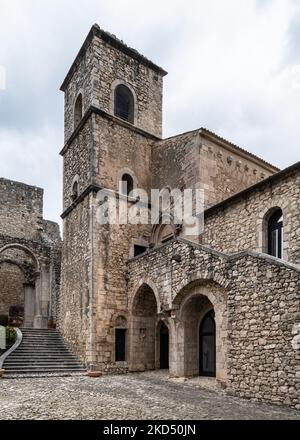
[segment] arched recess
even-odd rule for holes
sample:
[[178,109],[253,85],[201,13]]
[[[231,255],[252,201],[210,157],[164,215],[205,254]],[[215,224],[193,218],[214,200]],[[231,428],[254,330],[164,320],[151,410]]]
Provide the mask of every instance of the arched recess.
[[19,249],[19,250],[24,252],[30,256],[33,260],[36,266],[36,270],[39,271],[40,269],[40,267],[38,259],[32,250],[25,246],[25,245],[18,243],[13,243],[3,246],[0,250],[0,256],[7,252],[10,249]]
[[[138,187],[138,180],[135,174],[130,168],[125,167],[121,169],[120,169],[117,175],[117,187],[120,194],[124,194],[123,187],[123,182],[127,176],[131,178],[132,184],[132,190],[137,189]],[[125,195],[128,195],[128,191],[127,190]]]
[[201,351],[202,350],[200,337],[201,333],[201,324],[208,312],[213,313],[215,324],[215,349],[216,355],[215,364],[216,376],[219,381],[226,382],[227,376],[227,340],[228,336],[227,329],[227,292],[223,287],[212,281],[200,280],[196,280],[183,288],[176,296],[173,303],[173,307],[178,309],[176,317],[179,324],[177,329],[176,338],[176,369],[172,364],[172,371],[176,370],[178,376],[194,377],[200,375]]
[[155,369],[156,336],[156,322],[158,309],[158,305],[154,291],[148,284],[143,283],[138,289],[135,294],[131,306],[131,317],[130,340],[130,371],[142,371]]
[[74,106],[74,128],[75,130],[81,121],[83,116],[83,100],[82,93],[79,93],[76,99]]
[[31,250],[21,244],[13,243],[5,246],[0,249],[0,313],[7,314],[12,325],[28,327],[33,327],[36,304],[36,281],[39,274],[39,264],[37,258]]

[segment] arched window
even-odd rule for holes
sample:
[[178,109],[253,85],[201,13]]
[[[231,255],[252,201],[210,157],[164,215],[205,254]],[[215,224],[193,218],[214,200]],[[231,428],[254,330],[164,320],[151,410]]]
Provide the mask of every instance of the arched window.
[[74,128],[76,128],[79,124],[82,119],[83,113],[83,109],[82,94],[79,94],[76,100],[74,111]]
[[76,180],[73,184],[72,189],[72,199],[73,201],[77,199],[78,197],[78,183]]
[[122,194],[126,195],[128,196],[134,188],[134,182],[132,176],[126,173],[122,177]]
[[114,109],[114,114],[118,117],[123,119],[133,124],[134,122],[134,100],[132,92],[124,85],[122,84],[117,86],[115,90]]
[[268,254],[278,258],[282,258],[283,254],[283,214],[281,209],[277,209],[271,216],[268,223]]

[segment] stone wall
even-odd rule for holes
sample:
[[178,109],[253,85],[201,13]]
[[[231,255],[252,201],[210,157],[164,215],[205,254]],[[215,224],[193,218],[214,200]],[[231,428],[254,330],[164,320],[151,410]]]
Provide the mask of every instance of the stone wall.
[[300,265],[300,220],[299,216],[300,208],[299,204],[300,196],[300,173],[299,166],[295,166],[291,172],[284,172],[271,180],[267,180],[252,190],[238,196],[206,212],[205,217],[205,229],[202,239],[202,243],[207,245],[214,249],[227,253],[232,253],[244,250],[248,250],[260,252],[267,252],[266,244],[267,226],[264,220],[270,210],[277,207],[281,208],[283,212],[284,222],[284,260]]
[[198,188],[204,190],[205,206],[209,207],[272,175],[279,170],[251,154],[224,140],[204,129],[200,129],[156,142],[153,147],[151,168],[152,180],[152,187],[161,189],[166,187],[183,189],[187,188]]
[[159,137],[162,133],[162,98],[163,76],[165,72],[150,63],[136,52],[131,51],[121,42],[114,37],[100,30],[94,25],[83,47],[73,65],[65,83],[62,88],[65,92],[65,142],[70,137],[74,129],[74,107],[77,96],[81,93],[83,97],[83,113],[92,105],[108,113],[113,114],[114,100],[113,93],[116,86],[121,83],[125,83],[133,92],[135,98],[136,126]]
[[0,234],[35,240],[43,229],[42,221],[43,203],[43,189],[2,178],[0,178]]
[[50,317],[56,318],[57,297],[59,293],[60,263],[61,242],[58,224],[43,220],[43,189],[4,179],[0,179],[0,302],[0,312],[7,314],[11,306],[22,305],[25,311],[25,324],[29,326],[46,327]]
[[26,280],[23,271],[17,265],[13,265],[9,263],[3,262],[0,266],[0,289],[1,293],[0,300],[0,315],[9,315],[9,310],[11,306],[24,306],[24,288],[23,286]]
[[89,327],[89,319],[92,308],[90,277],[91,275],[91,248],[90,221],[89,217],[90,213],[90,195],[74,208],[64,221],[63,226],[63,238],[61,276],[61,288],[59,300],[59,311],[58,328],[62,333],[66,340],[82,361],[86,362],[89,355],[88,335],[91,330]]
[[[136,295],[143,284],[150,286],[156,297],[161,316],[168,322],[171,340],[170,370],[173,375],[186,375],[193,360],[193,352],[183,348],[193,341],[193,335],[187,332],[194,321],[188,320],[188,327],[184,322],[185,308],[189,298],[206,298],[212,305],[216,314],[217,336],[217,378],[230,393],[249,398],[254,398],[275,403],[291,405],[300,408],[299,393],[299,346],[296,342],[300,320],[299,311],[300,299],[299,295],[300,269],[274,258],[258,254],[242,253],[232,257],[214,251],[208,248],[179,239],[129,261],[130,282],[128,287],[129,307],[131,311]],[[132,353],[132,363],[139,362]],[[201,318],[201,307],[199,306],[198,323]],[[184,338],[185,333],[190,335],[188,339]],[[194,338],[194,346],[198,342]]]

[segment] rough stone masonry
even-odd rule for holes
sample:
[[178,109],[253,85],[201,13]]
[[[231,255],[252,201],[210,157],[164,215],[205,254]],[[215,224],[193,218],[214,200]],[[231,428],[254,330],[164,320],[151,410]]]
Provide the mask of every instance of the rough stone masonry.
[[[60,290],[58,295],[58,280],[50,282],[56,292],[56,323],[68,344],[89,369],[111,374],[160,369],[168,369],[172,377],[216,376],[218,386],[230,394],[300,408],[299,394],[300,364],[300,315],[299,311],[300,251],[300,162],[282,171],[265,161],[204,128],[177,135],[167,139],[162,139],[162,111],[163,79],[167,72],[112,35],[93,25],[61,87],[65,97],[65,142],[61,152],[63,159],[63,236]],[[187,236],[185,223],[177,224],[171,212],[161,212],[155,224],[99,224],[97,213],[100,205],[98,191],[105,188],[119,200],[125,201],[129,209],[139,201],[120,187],[120,181],[127,183],[130,190],[143,188],[150,197],[151,189],[170,190],[200,189],[204,191],[204,231],[197,236]],[[51,256],[59,241],[53,224],[51,228],[52,245],[39,238],[47,224],[41,220],[41,196],[35,196],[32,205],[18,208],[8,205],[5,215],[28,212],[27,220],[18,224],[7,222],[8,235],[18,236],[18,243],[37,250],[42,262],[43,272],[58,260]],[[24,280],[17,280],[16,264],[9,281],[0,296],[9,303],[16,302]],[[8,254],[1,270],[5,272],[12,256]],[[36,271],[34,253],[29,253],[31,267]],[[170,224],[163,224],[166,216]],[[47,303],[41,302],[41,311]]]

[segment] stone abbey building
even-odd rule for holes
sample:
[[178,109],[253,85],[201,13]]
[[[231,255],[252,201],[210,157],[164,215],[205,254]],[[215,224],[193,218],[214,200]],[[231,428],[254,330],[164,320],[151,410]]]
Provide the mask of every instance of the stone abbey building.
[[[162,139],[162,103],[164,70],[115,37],[94,24],[60,88],[65,94],[65,143],[61,153],[63,160],[63,235],[60,291],[54,300],[57,326],[71,348],[88,368],[106,373],[121,373],[168,368],[172,377],[215,376],[219,385],[231,394],[289,405],[300,408],[300,309],[300,162],[282,171],[263,160],[203,128],[166,139]],[[169,191],[174,189],[204,189],[204,231],[196,237],[189,237],[184,224],[174,224],[171,215],[169,224],[100,224],[97,214],[102,202],[98,196],[100,190],[105,189],[132,208],[139,200],[129,195],[129,191],[142,188],[149,194],[152,188]],[[28,232],[24,229],[21,240],[25,243]],[[128,184],[124,191],[118,182]],[[45,264],[51,260],[49,251]]]

